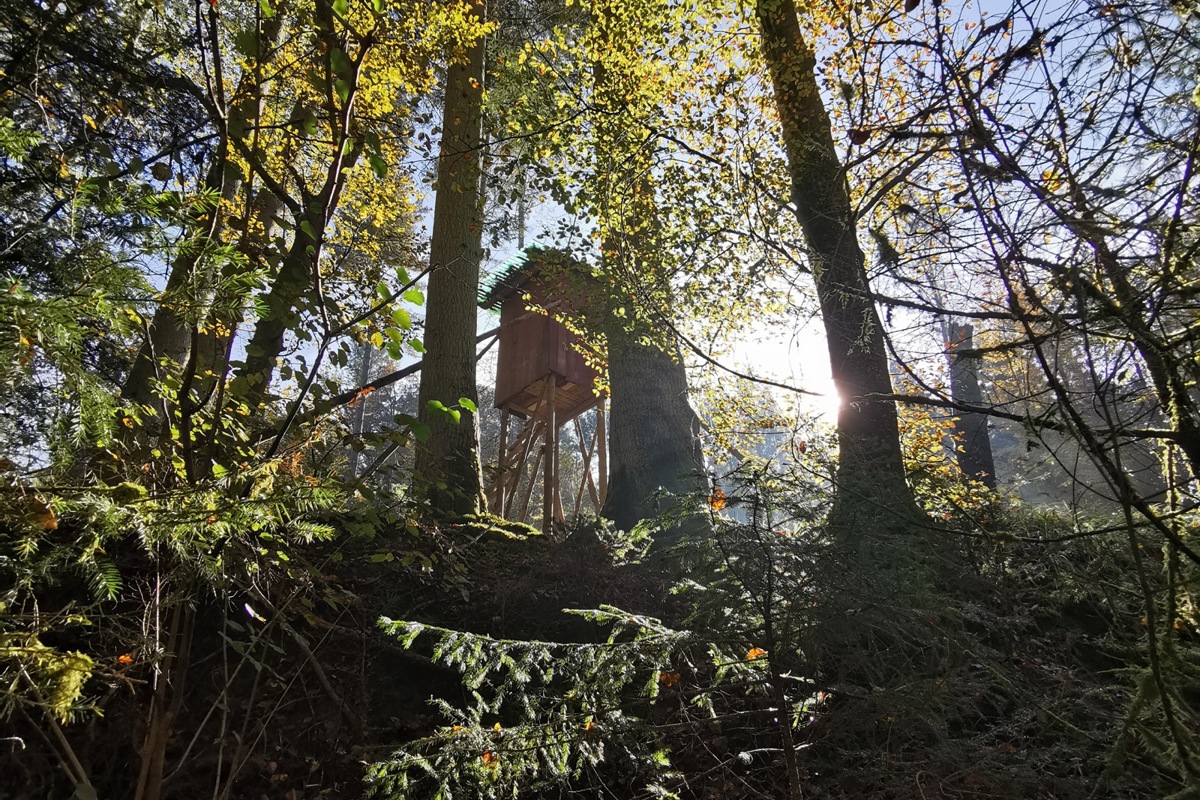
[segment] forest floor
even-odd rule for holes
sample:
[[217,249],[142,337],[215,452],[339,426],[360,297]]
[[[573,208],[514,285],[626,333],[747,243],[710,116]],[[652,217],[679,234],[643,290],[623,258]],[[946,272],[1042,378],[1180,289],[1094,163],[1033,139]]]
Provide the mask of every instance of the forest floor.
[[[1151,798],[1188,795],[1157,752],[1163,734],[1147,669],[1144,619],[1119,549],[1086,539],[1058,545],[1035,541],[1049,531],[1044,527],[979,541],[965,579],[937,612],[896,616],[901,635],[848,637],[859,650],[844,658],[871,665],[902,662],[903,680],[872,682],[871,669],[820,667],[826,675],[796,676],[806,663],[805,631],[856,630],[872,612],[845,609],[795,629],[794,656],[777,658],[810,697],[783,714],[769,689],[724,679],[698,659],[661,671],[655,696],[630,689],[627,710],[671,762],[665,787],[683,798]],[[702,564],[682,571],[613,559],[613,543],[586,526],[558,538],[471,527],[410,528],[368,537],[347,537],[307,552],[309,585],[285,596],[202,604],[195,610],[193,662],[173,726],[165,797],[305,798],[362,796],[397,751],[442,735],[454,722],[445,711],[477,702],[456,665],[420,638],[409,646],[379,628],[380,617],[403,619],[500,640],[570,643],[605,642],[610,631],[596,620],[562,611],[614,607],[690,632],[698,642],[755,642],[755,624],[698,615],[691,595],[670,592],[675,583],[704,584]],[[77,751],[102,786],[118,788],[137,762],[139,696],[136,688],[90,722]],[[584,769],[521,797],[640,797],[644,791],[617,763]],[[0,778],[0,797],[54,796],[53,764],[17,755]],[[1165,646],[1193,662],[1200,647],[1193,633],[1183,631]],[[783,759],[783,726],[791,716],[795,764]],[[1200,706],[1200,686],[1183,686],[1185,700]],[[404,797],[434,796],[418,785]],[[273,626],[257,615],[268,602]],[[243,602],[249,614],[230,624]],[[18,721],[16,735],[36,736]],[[789,791],[789,769],[800,791]]]
[[[893,685],[825,685],[796,729],[800,776],[806,798],[1042,798],[1163,797],[1182,790],[1154,760],[1153,741],[1130,706],[1147,671],[1144,622],[1121,570],[1104,548],[995,541],[975,563],[972,578],[938,615],[916,620],[934,658]],[[281,749],[260,751],[257,785],[239,786],[241,796],[295,796],[331,752],[343,753],[342,780],[334,795],[357,792],[363,764],[386,760],[393,749],[428,736],[449,723],[429,702],[435,696],[453,705],[470,702],[456,671],[430,658],[428,648],[403,649],[376,628],[376,619],[385,615],[502,639],[562,642],[605,641],[606,629],[562,610],[612,606],[687,627],[688,603],[668,591],[674,578],[641,564],[615,565],[607,546],[588,528],[566,538],[518,537],[466,528],[439,531],[425,557],[380,561],[365,553],[345,559],[330,576],[330,586],[356,599],[342,613],[307,634],[322,645],[318,654],[341,698],[311,688],[306,712],[282,715],[275,733]],[[646,716],[684,778],[676,789],[687,798],[785,797],[786,777],[772,697],[711,687],[713,676],[694,671],[664,690]],[[695,696],[706,691],[719,695],[716,726],[695,708]],[[339,722],[336,701],[362,711]],[[886,661],[894,656],[885,645],[864,657]],[[601,787],[575,785],[574,792],[604,796]]]

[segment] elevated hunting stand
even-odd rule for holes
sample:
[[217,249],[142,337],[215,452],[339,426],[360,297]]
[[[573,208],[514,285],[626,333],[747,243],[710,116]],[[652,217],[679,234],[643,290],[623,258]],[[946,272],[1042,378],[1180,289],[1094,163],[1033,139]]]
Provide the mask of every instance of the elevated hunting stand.
[[[584,471],[573,495],[576,516],[586,496],[598,513],[607,493],[607,463],[604,396],[596,393],[596,356],[563,321],[582,318],[588,311],[591,279],[579,264],[560,252],[532,247],[504,269],[479,301],[482,308],[500,309],[501,323],[498,346],[495,405],[501,412],[497,463],[488,478],[485,489],[490,512],[522,522],[528,518],[530,499],[540,476],[543,489],[542,530],[549,533],[556,523],[564,523],[559,451],[560,430],[567,424],[574,424]],[[593,411],[596,419],[590,436],[586,436],[581,417]]]

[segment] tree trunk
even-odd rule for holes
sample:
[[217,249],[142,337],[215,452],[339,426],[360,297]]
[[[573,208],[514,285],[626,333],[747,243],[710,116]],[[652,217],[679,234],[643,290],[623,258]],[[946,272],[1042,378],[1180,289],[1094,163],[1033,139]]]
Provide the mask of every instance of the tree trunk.
[[[351,450],[347,478],[352,481],[358,477],[363,435],[365,430],[366,413],[370,398],[370,394],[365,394],[357,400],[357,406],[354,410],[354,420],[352,428],[353,439],[351,445]],[[366,386],[370,380],[372,360],[374,349],[373,345],[367,341],[359,345],[357,382],[359,386]]]
[[[431,429],[431,436],[416,453],[416,474],[436,512],[453,516],[476,512],[481,506],[482,482],[478,452],[477,419],[464,408],[457,424],[427,407],[432,400],[452,407],[460,398],[477,399],[475,346],[478,293],[482,253],[481,188],[480,164],[482,153],[482,84],[484,77],[484,43],[481,36],[448,66],[430,256],[431,271],[427,295],[427,314],[424,343],[427,351],[419,389],[419,418]],[[476,0],[459,0],[470,18],[483,20],[483,3]]]
[[830,523],[834,532],[852,541],[879,529],[879,520],[894,518],[910,522],[917,518],[917,510],[903,468],[897,418],[881,321],[872,299],[845,175],[832,138],[830,121],[818,90],[815,57],[799,26],[793,0],[757,0],[757,16],[761,28],[763,54],[772,82],[790,170],[792,200],[806,239],[825,329],[832,373],[841,403],[838,418],[839,462],[836,475],[836,495]]
[[245,73],[234,95],[225,132],[205,181],[206,189],[220,192],[219,206],[210,212],[212,216],[207,231],[202,234],[203,240],[179,255],[173,263],[163,294],[163,299],[148,329],[148,337],[141,347],[122,389],[122,396],[135,402],[150,405],[155,403],[154,382],[159,377],[159,362],[165,360],[180,367],[196,355],[191,353],[195,326],[188,319],[187,306],[206,304],[211,298],[191,296],[189,288],[208,242],[219,240],[225,223],[223,216],[243,185],[240,169],[229,160],[230,137],[244,136],[248,126],[258,124],[261,117],[263,100],[270,84],[262,75],[261,65],[273,57],[273,52],[281,40],[287,4],[281,4],[274,15],[262,23],[257,41],[256,56],[260,68]]
[[[973,348],[973,327],[950,321],[949,327],[948,355],[950,359],[951,391],[954,402],[982,408],[983,399],[978,376],[979,358]],[[955,430],[962,442],[962,449],[956,453],[960,468],[965,475],[983,482],[989,488],[996,489],[995,466],[988,431],[988,419],[985,414],[960,412],[955,421]]]
[[265,299],[268,314],[257,323],[247,348],[247,354],[244,364],[232,386],[234,396],[239,397],[253,410],[266,401],[276,365],[276,361],[283,349],[286,333],[294,327],[297,321],[297,307],[301,299],[313,286],[314,268],[324,234],[326,212],[323,205],[316,212],[306,205],[304,226],[299,219],[295,221],[295,238]]
[[[658,319],[671,316],[671,291],[662,260],[663,245],[653,177],[653,151],[639,134],[641,115],[652,114],[662,99],[645,79],[646,39],[661,35],[651,15],[639,14],[637,6],[610,1],[594,6],[591,23],[595,31],[595,105],[602,111],[596,118],[594,143],[597,183],[593,192],[604,204],[597,210],[603,239],[603,266],[610,290],[606,308],[610,397],[609,438],[609,483],[601,514],[626,531],[648,518],[669,510],[674,501],[658,502],[655,496],[660,490],[688,499],[707,492],[699,422],[689,402],[686,371],[673,335],[662,331]],[[693,530],[694,516],[657,534],[655,547],[669,546]],[[663,13],[666,5],[658,5],[653,13]]]
[[[677,351],[670,353],[640,340],[645,332],[627,328],[619,323],[608,325],[608,366],[611,402],[608,457],[610,461],[608,492],[601,514],[623,530],[630,530],[640,521],[668,509],[655,501],[654,494],[660,490],[687,497],[706,491],[699,435],[699,421],[689,403],[685,368]],[[676,537],[668,533],[664,545]]]
[[195,325],[188,319],[196,317],[199,306],[207,302],[207,298],[194,296],[192,284],[198,267],[205,256],[205,245],[216,237],[221,223],[220,217],[237,192],[238,182],[228,162],[226,146],[222,143],[217,157],[204,180],[206,189],[220,192],[219,206],[209,212],[213,215],[206,231],[199,234],[200,241],[191,242],[173,261],[160,302],[147,329],[147,337],[141,346],[122,388],[122,397],[136,403],[152,406],[157,404],[156,383],[166,376],[160,372],[162,363],[176,376],[189,357]]

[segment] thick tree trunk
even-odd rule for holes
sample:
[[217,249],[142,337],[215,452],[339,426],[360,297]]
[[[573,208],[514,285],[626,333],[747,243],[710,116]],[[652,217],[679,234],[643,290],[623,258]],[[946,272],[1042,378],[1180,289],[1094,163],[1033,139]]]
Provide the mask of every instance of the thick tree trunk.
[[903,469],[897,418],[881,321],[872,299],[845,176],[832,137],[830,121],[817,87],[815,57],[799,26],[793,0],[757,0],[757,16],[761,27],[763,54],[772,80],[791,176],[791,196],[807,242],[827,340],[832,373],[841,402],[838,418],[839,465],[836,476],[836,496],[830,524],[836,532],[852,540],[879,528],[879,521],[892,516],[911,523],[918,515]]
[[642,333],[614,323],[608,326],[608,368],[611,394],[609,444],[608,454],[610,461],[608,493],[601,515],[613,521],[621,529],[628,530],[644,519],[669,508],[670,504],[656,503],[654,496],[659,490],[691,498],[706,490],[699,436],[699,421],[689,403],[685,368],[677,352],[671,353],[641,341]]
[[[983,401],[978,372],[980,359],[973,349],[973,327],[951,321],[949,325],[948,355],[950,360],[951,390],[954,402],[981,408]],[[960,412],[955,421],[955,430],[962,442],[957,458],[960,468],[965,475],[983,482],[989,488],[996,489],[995,468],[988,430],[988,417],[980,413]]]
[[[661,491],[687,500],[707,491],[697,418],[689,402],[686,371],[672,334],[656,330],[656,319],[671,314],[670,291],[661,256],[663,249],[653,178],[653,151],[637,132],[638,115],[652,113],[659,96],[645,93],[643,64],[647,20],[633,8],[611,0],[593,7],[592,25],[596,27],[595,102],[602,113],[597,116],[594,143],[597,183],[593,191],[604,204],[597,210],[603,235],[603,269],[611,288],[607,303],[608,372],[610,392],[608,493],[600,514],[627,531],[642,521],[669,510],[676,501],[655,498]],[[658,533],[655,547],[673,544],[693,530],[698,519],[693,516]]]
[[[476,416],[464,409],[457,424],[427,409],[432,400],[452,407],[462,397],[476,401],[475,363],[476,321],[482,245],[481,197],[482,97],[484,42],[480,38],[448,66],[430,257],[431,269],[427,297],[427,314],[424,343],[427,351],[419,389],[419,419],[431,428],[431,436],[416,453],[416,476],[437,513],[456,515],[476,512],[480,507],[482,489]],[[482,1],[459,0],[474,19],[483,19]]]

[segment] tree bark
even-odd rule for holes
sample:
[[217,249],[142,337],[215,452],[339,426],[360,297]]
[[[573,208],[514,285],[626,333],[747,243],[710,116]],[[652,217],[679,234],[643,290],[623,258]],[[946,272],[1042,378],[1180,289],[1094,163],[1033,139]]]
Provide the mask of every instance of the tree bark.
[[[986,415],[961,411],[955,420],[955,429],[962,442],[962,449],[956,453],[960,468],[965,475],[980,481],[989,488],[996,489],[995,467],[988,430],[988,420]],[[950,321],[949,327],[948,355],[950,359],[951,391],[955,402],[979,408],[983,406],[983,398],[979,383],[978,371],[980,359],[973,349],[973,327]]]
[[836,497],[829,521],[834,532],[852,540],[878,527],[878,521],[888,517],[914,521],[918,512],[905,478],[895,406],[882,325],[871,296],[863,253],[858,243],[855,218],[844,173],[832,138],[831,125],[816,82],[816,58],[800,28],[793,0],[758,0],[756,10],[762,34],[762,51],[772,81],[790,172],[792,201],[807,242],[825,331],[832,373],[841,403],[838,416],[839,461],[836,474]]
[[[705,492],[706,487],[699,436],[699,421],[689,403],[685,368],[677,350],[671,353],[641,341],[644,332],[627,328],[619,323],[608,325],[608,365],[610,389],[609,472],[608,493],[601,514],[623,530],[630,530],[642,520],[666,509],[655,502],[654,494],[661,490],[686,497]],[[672,540],[680,531],[673,528],[675,535],[667,534],[665,539]]]
[[[431,428],[431,438],[416,452],[416,477],[437,513],[453,516],[477,512],[481,506],[482,481],[478,451],[477,419],[464,408],[457,424],[427,407],[432,400],[452,407],[461,397],[476,401],[475,348],[478,293],[482,253],[481,187],[482,127],[482,84],[484,77],[484,42],[480,37],[448,65],[430,256],[431,269],[427,297],[427,314],[424,343],[427,351],[419,389],[419,419]],[[482,21],[484,8],[481,0],[458,0],[472,20]]]
[[[655,193],[653,151],[638,134],[641,114],[650,114],[661,97],[644,89],[644,76],[637,66],[645,63],[646,19],[633,8],[611,0],[594,7],[591,23],[596,29],[595,104],[601,111],[596,120],[594,143],[597,183],[593,193],[605,203],[598,210],[603,240],[603,267],[609,289],[606,318],[610,403],[608,492],[600,514],[627,531],[642,521],[669,510],[674,501],[658,502],[655,495],[661,491],[687,499],[707,493],[699,421],[689,402],[686,371],[672,333],[664,333],[656,321],[671,314],[670,289],[661,255],[664,249]],[[693,516],[659,532],[654,543],[657,548],[673,544],[695,529]]]
[[156,385],[166,375],[160,374],[163,363],[175,375],[189,357],[194,326],[192,321],[201,305],[207,302],[207,298],[195,297],[191,287],[198,267],[205,256],[203,247],[218,236],[225,208],[236,194],[238,183],[228,163],[226,146],[222,143],[218,156],[206,175],[205,188],[220,193],[219,206],[209,212],[214,215],[206,230],[174,259],[159,304],[147,329],[147,338],[142,344],[122,388],[122,398],[144,405],[155,405],[157,400]]

